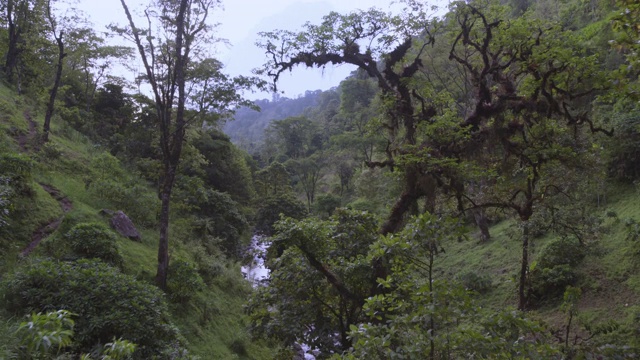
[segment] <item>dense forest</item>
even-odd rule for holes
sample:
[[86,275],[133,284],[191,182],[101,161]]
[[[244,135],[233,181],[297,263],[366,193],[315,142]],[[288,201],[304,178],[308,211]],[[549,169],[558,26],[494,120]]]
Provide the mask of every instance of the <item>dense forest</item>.
[[[126,23],[110,25],[108,37],[118,37],[131,46],[115,45],[76,10],[59,0],[0,0],[0,351],[0,359],[549,359],[634,359],[640,356],[640,93],[640,4],[633,0],[478,0],[454,2],[439,11],[420,0],[403,0],[404,11],[396,14],[377,9],[327,14],[319,24],[307,23],[298,31],[274,30],[261,33],[258,45],[268,57],[253,74],[229,77],[213,51],[218,41],[209,16],[222,8],[219,0],[151,0],[141,12],[128,0],[119,0]],[[292,100],[278,94],[278,78],[295,67],[321,68],[350,64],[355,70],[334,89],[310,90]],[[256,260],[269,270],[268,278],[252,282],[242,276]],[[244,94],[254,89],[273,91],[272,99],[249,101]],[[123,73],[134,62],[143,69],[133,80]]]

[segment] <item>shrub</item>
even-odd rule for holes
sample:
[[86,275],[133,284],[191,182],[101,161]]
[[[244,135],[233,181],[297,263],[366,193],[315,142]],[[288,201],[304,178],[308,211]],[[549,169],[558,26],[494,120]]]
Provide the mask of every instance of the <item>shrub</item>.
[[206,284],[211,284],[212,280],[223,274],[225,267],[222,256],[221,254],[215,255],[210,254],[202,244],[196,243],[188,245],[200,275]]
[[198,270],[194,264],[181,260],[177,260],[170,263],[167,280],[167,291],[171,300],[177,303],[184,303],[189,301],[196,293],[204,288],[204,283],[198,272]]
[[62,348],[70,346],[72,341],[74,322],[71,318],[72,314],[66,310],[50,311],[45,314],[40,313],[28,315],[28,321],[21,323],[16,331],[20,344],[22,345],[27,357],[31,358],[31,356],[38,358],[36,354],[44,356],[50,353],[54,353]]
[[629,241],[630,242],[636,242],[639,238],[640,240],[640,223],[638,223],[635,219],[631,218],[626,218],[624,221],[625,229],[626,233],[625,240]]
[[162,293],[154,286],[136,281],[133,277],[123,274],[118,270],[99,261],[82,259],[76,262],[41,261],[19,269],[12,275],[4,278],[2,283],[3,305],[8,311],[17,316],[22,316],[29,313],[46,312],[60,309],[70,311],[77,314],[74,330],[75,351],[90,352],[95,345],[109,343],[114,338],[122,338],[139,345],[134,355],[134,359],[148,359],[161,354],[163,350],[175,341],[179,334],[169,321],[168,310]]
[[91,161],[90,168],[91,172],[90,177],[86,178],[85,182],[90,193],[93,197],[110,202],[112,207],[122,210],[136,223],[146,226],[152,226],[155,222],[155,217],[156,211],[159,207],[159,202],[157,196],[144,185],[140,184],[140,179],[127,173],[118,159],[110,154],[105,152],[94,157]]
[[533,300],[537,300],[554,299],[563,294],[567,286],[574,285],[578,279],[577,273],[569,265],[563,264],[565,265],[559,265],[549,268],[542,268],[536,267],[530,272],[531,295],[533,295]]
[[9,186],[10,178],[0,175],[0,228],[1,228],[7,225],[10,212],[13,206],[12,202],[13,194],[14,193],[13,188]]
[[123,265],[123,261],[122,257],[119,253],[116,243],[116,235],[103,225],[98,223],[82,223],[73,227],[70,231],[65,234],[65,239],[69,244],[72,251],[78,256],[90,259],[99,259],[105,262],[119,267]]
[[576,266],[586,256],[584,246],[580,244],[578,240],[570,238],[565,238],[561,239],[555,240],[546,245],[542,250],[538,258],[538,266],[544,268],[551,268],[558,265],[565,265]]
[[43,161],[51,161],[59,159],[63,154],[63,153],[60,147],[54,143],[50,142],[47,142],[41,146],[39,155],[41,156]]
[[104,152],[100,154],[93,157],[90,164],[90,168],[94,178],[97,179],[121,179],[125,177],[125,173],[121,165],[119,160],[115,157],[107,152]]
[[459,276],[459,280],[465,289],[477,292],[482,294],[488,292],[492,287],[492,282],[490,277],[486,275],[479,275],[474,272],[467,272]]
[[32,173],[34,166],[33,160],[26,156],[22,155],[9,153],[9,154],[0,154],[0,169],[2,169],[3,176],[9,178],[11,187],[14,189],[17,195],[31,196],[35,193],[30,184],[32,179]]
[[229,346],[229,349],[234,353],[240,356],[246,357],[247,355],[247,347],[245,339],[239,338],[237,338],[233,340]]
[[575,285],[578,279],[577,273],[574,269],[586,255],[584,247],[577,239],[567,238],[563,238],[551,242],[544,247],[541,252],[536,263],[531,267],[529,276],[530,286],[530,291],[533,301],[539,301],[553,299],[557,298],[563,294],[567,286],[571,285]]

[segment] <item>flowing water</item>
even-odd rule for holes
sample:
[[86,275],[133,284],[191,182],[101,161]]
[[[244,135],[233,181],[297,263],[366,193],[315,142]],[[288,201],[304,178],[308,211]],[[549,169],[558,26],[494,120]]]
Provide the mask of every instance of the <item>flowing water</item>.
[[264,237],[260,235],[253,235],[249,252],[252,256],[252,261],[248,264],[241,267],[242,274],[246,279],[252,283],[254,287],[264,283],[269,277],[269,269],[266,268],[264,264],[264,260],[266,256],[266,252],[269,246],[268,242],[264,241]]

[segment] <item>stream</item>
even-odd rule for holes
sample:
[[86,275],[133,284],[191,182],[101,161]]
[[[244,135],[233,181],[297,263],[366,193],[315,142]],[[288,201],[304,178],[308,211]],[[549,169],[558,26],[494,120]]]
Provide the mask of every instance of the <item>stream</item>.
[[270,270],[264,266],[264,260],[266,256],[266,252],[269,246],[268,242],[263,241],[264,237],[260,235],[254,235],[252,238],[248,253],[252,255],[252,261],[248,264],[241,267],[242,274],[247,280],[251,282],[254,287],[259,286],[265,282],[269,277]]
[[[267,286],[267,281],[269,278],[270,271],[265,267],[264,262],[266,256],[266,252],[269,246],[269,242],[264,241],[264,237],[260,235],[253,235],[248,253],[252,255],[252,261],[248,264],[241,267],[241,271],[246,280],[251,282],[254,287],[261,286]],[[298,349],[299,353],[294,356],[293,360],[315,360],[316,358],[313,354],[314,351],[306,344],[295,343],[294,349]]]

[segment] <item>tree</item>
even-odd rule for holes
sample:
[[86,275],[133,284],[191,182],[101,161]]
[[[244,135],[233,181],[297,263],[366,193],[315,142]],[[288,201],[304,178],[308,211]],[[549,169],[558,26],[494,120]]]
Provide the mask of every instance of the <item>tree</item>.
[[292,159],[299,159],[310,155],[318,149],[314,145],[314,139],[319,131],[317,124],[305,117],[290,117],[285,119],[272,122],[267,130],[267,134],[278,147],[281,153]]
[[[298,33],[286,31],[262,32],[263,41],[259,45],[264,48],[269,58],[261,72],[274,78],[274,87],[281,74],[296,66],[321,67],[331,64],[351,64],[361,69],[377,82],[385,107],[386,120],[380,126],[388,131],[385,161],[371,161],[367,165],[394,168],[396,164],[394,158],[404,146],[415,146],[417,142],[416,132],[420,122],[429,121],[435,114],[435,109],[412,91],[411,80],[422,67],[421,54],[433,41],[433,29],[438,27],[437,21],[430,21],[424,5],[410,0],[404,16],[392,16],[375,9],[344,15],[333,12],[324,17],[320,25],[305,24],[305,30]],[[429,209],[433,209],[434,186],[423,170],[415,166],[405,166],[404,171],[404,191],[393,207],[382,229],[383,233],[397,232],[401,227],[405,214],[411,210],[418,199],[426,195]],[[417,51],[411,52],[415,40]]]
[[64,30],[59,30],[59,33],[56,34],[58,26],[57,27],[57,22],[52,13],[51,4],[51,0],[47,0],[46,7],[47,18],[54,38],[57,44],[58,52],[54,82],[49,92],[49,99],[47,103],[45,117],[43,127],[43,132],[42,141],[47,143],[50,129],[50,123],[54,112],[54,108],[58,90],[61,84],[62,74],[64,63],[63,61],[66,56],[63,39],[64,34]]
[[291,185],[290,174],[282,163],[276,162],[272,162],[269,166],[258,171],[254,175],[255,183],[255,187],[258,193],[258,195],[264,198],[271,196],[276,196],[280,194],[289,193],[291,190]]
[[[220,4],[220,0],[153,0],[144,12],[148,26],[145,30],[137,27],[125,0],[120,0],[128,21],[128,28],[115,30],[134,41],[145,70],[144,80],[148,82],[152,90],[156,116],[160,130],[160,146],[163,166],[159,196],[161,200],[160,223],[160,235],[156,281],[159,287],[166,289],[169,260],[169,215],[171,195],[180,161],[187,126],[204,114],[214,111],[223,116],[229,112],[228,108],[247,103],[235,92],[238,88],[251,86],[250,82],[246,78],[230,79],[218,72],[214,74],[207,74],[205,78],[199,78],[190,70],[197,64],[206,60],[206,48],[213,40],[210,33],[211,25],[207,22],[210,11]],[[189,105],[194,111],[188,112]],[[193,102],[194,98],[202,100]]]
[[316,153],[311,156],[299,159],[291,159],[284,164],[287,169],[290,169],[295,178],[302,188],[305,194],[309,211],[315,200],[315,196],[320,179],[321,181],[323,168],[325,167],[326,161],[321,154]]
[[43,31],[44,21],[47,17],[46,4],[44,0],[4,0],[0,3],[5,13],[7,26],[8,41],[4,65],[4,71],[9,81],[17,83],[18,92],[21,92],[22,85],[22,81],[20,68],[24,63],[23,55],[32,44],[33,36],[39,36]]
[[123,63],[127,60],[132,60],[134,55],[132,47],[105,45],[105,39],[99,36],[91,26],[91,24],[86,24],[69,30],[66,35],[67,42],[66,46],[67,54],[65,58],[66,72],[64,76],[67,84],[73,84],[74,88],[72,89],[75,103],[66,105],[77,105],[88,113],[93,105],[97,91],[99,87],[109,85],[116,86],[121,85],[118,77],[112,75],[108,72],[116,60]]
[[255,196],[255,192],[250,171],[245,158],[245,154],[235,146],[225,134],[218,130],[212,128],[210,129],[198,131],[197,135],[192,135],[192,140],[190,141],[204,158],[206,162],[202,167],[205,184],[221,192],[226,192],[236,201],[243,205],[247,205],[252,201]]
[[[606,82],[595,55],[586,54],[579,37],[554,24],[527,17],[507,22],[507,9],[491,2],[457,2],[452,5],[446,21],[429,20],[424,5],[409,0],[406,15],[393,17],[376,10],[342,15],[332,13],[325,17],[321,25],[306,24],[304,31],[297,33],[285,31],[262,33],[265,40],[262,44],[270,58],[263,71],[277,81],[281,73],[299,65],[322,67],[328,64],[351,64],[359,67],[377,81],[385,116],[380,126],[388,130],[386,160],[369,162],[369,166],[384,166],[402,171],[404,181],[403,191],[381,228],[383,235],[401,230],[408,213],[419,212],[416,201],[424,197],[427,212],[435,209],[439,188],[447,198],[452,199],[458,212],[488,208],[511,209],[523,223],[523,252],[519,291],[519,308],[524,309],[529,239],[527,223],[537,204],[549,197],[566,194],[566,188],[558,183],[562,169],[577,169],[589,161],[586,132],[612,134],[589,118],[588,106],[594,95],[604,89]],[[426,68],[424,59],[442,41],[449,49],[447,62],[463,72],[461,93],[445,92],[432,81],[440,67]]]
[[[545,24],[525,16],[509,22],[501,21],[499,14],[467,4],[458,4],[453,15],[460,29],[449,54],[450,59],[462,65],[470,75],[476,92],[471,114],[460,124],[470,132],[470,141],[459,143],[464,146],[450,154],[458,158],[482,148],[483,157],[469,157],[468,168],[484,169],[480,172],[467,171],[463,174],[451,167],[446,172],[450,187],[457,195],[460,208],[481,208],[494,207],[512,210],[522,223],[522,255],[518,294],[518,308],[523,310],[527,307],[526,286],[528,267],[528,250],[530,238],[529,220],[539,204],[555,196],[568,196],[567,172],[579,172],[591,162],[589,139],[586,132],[609,134],[613,132],[597,126],[589,116],[588,105],[592,96],[604,88],[604,76],[594,55],[589,56],[580,45],[580,38],[554,24]],[[485,184],[472,193],[464,189],[471,184]]]

